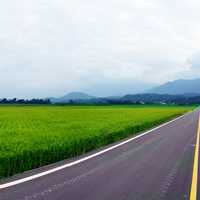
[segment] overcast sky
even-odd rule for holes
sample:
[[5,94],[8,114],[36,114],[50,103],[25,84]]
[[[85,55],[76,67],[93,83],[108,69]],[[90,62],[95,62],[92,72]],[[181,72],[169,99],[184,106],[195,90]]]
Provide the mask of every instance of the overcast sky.
[[6,0],[0,2],[0,97],[36,97],[59,96],[72,91],[82,91],[91,93],[95,95],[115,95],[140,91],[157,84],[180,78],[195,78],[200,77],[200,7],[200,0]]

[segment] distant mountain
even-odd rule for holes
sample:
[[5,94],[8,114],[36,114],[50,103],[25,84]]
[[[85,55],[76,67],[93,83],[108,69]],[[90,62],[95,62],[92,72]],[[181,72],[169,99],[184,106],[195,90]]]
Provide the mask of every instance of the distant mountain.
[[74,100],[76,101],[79,100],[86,100],[95,99],[96,97],[89,95],[85,93],[79,92],[72,92],[68,94],[66,94],[66,95],[59,98],[50,98],[50,101],[53,103],[67,103]]
[[171,81],[157,87],[153,88],[152,89],[148,91],[148,93],[165,94],[177,95],[180,94],[188,96],[194,96],[200,94],[200,79],[186,80],[181,79],[179,80]]
[[78,105],[82,104],[89,105],[87,104],[94,105],[103,105],[124,104],[180,104],[184,105],[195,104],[200,104],[200,94],[198,95],[177,95],[148,93],[138,94],[131,94],[120,97],[115,96],[113,97],[102,97],[100,98],[91,96],[84,93],[75,92],[68,94],[60,98],[50,98],[51,103],[56,104],[56,103],[61,104]]
[[76,104],[133,104],[153,103],[168,104],[199,104],[200,102],[200,79],[186,80],[181,79],[179,80],[171,81],[147,91],[145,93],[125,95],[126,96],[116,96],[98,97],[92,96],[88,94],[81,92],[73,92],[59,98],[47,98],[49,99],[51,103]]

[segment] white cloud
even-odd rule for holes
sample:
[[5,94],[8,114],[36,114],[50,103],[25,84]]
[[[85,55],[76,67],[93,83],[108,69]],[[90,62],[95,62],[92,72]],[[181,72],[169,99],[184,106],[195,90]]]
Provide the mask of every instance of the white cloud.
[[[188,1],[184,0],[133,0],[112,0],[108,1],[104,0],[75,0],[71,1],[59,0],[7,0],[0,3],[0,83],[1,96],[48,96],[57,95],[74,90],[88,90],[95,91],[103,94],[104,87],[106,91],[112,91],[117,94],[128,88],[128,84],[138,83],[142,87],[147,83],[154,84],[182,77],[196,77],[196,69],[192,67],[191,61],[198,69],[199,58],[192,58],[200,52],[200,26],[198,21],[200,17],[200,4],[198,0],[192,0]],[[102,82],[106,83],[106,86],[101,84]]]

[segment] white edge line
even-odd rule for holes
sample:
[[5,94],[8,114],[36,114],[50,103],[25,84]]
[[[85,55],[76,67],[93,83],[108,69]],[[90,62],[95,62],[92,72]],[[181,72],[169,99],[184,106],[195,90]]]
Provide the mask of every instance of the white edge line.
[[27,177],[17,180],[3,184],[0,185],[0,189],[3,189],[20,184],[26,182],[33,180],[46,175],[56,172],[63,169],[71,167],[78,164],[86,161],[93,158],[103,154],[107,152],[117,148],[132,141],[158,129],[167,125],[185,116],[192,112],[187,112],[189,113],[180,116],[170,121],[160,125],[139,135],[126,140],[120,143],[105,149],[93,154],[78,160],[63,165],[46,171]]

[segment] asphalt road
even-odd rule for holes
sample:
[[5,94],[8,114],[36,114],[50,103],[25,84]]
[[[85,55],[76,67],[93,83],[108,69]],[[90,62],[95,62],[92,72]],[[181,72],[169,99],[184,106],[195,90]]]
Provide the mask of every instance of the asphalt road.
[[[139,138],[110,151],[91,159],[76,165],[30,181],[0,190],[0,200],[185,200],[190,199],[190,194],[193,171],[194,156],[199,117],[199,113],[196,111]],[[52,167],[58,166],[71,161],[67,160],[48,167],[35,170],[21,176],[27,176]],[[10,180],[16,179],[21,177],[15,177]]]

